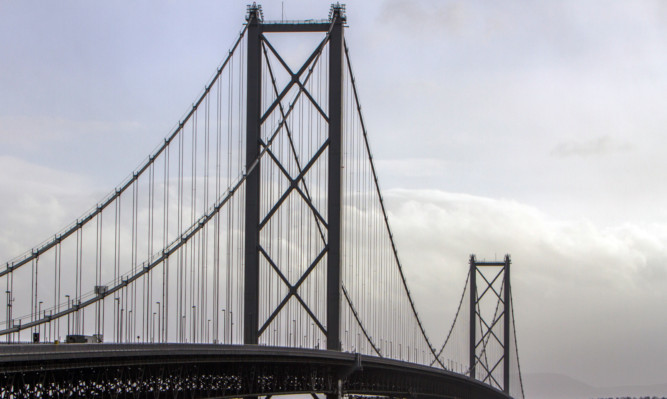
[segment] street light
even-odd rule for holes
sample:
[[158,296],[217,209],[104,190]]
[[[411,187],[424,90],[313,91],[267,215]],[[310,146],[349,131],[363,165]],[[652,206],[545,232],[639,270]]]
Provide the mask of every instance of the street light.
[[70,295],[65,295],[65,296],[67,299],[68,313],[67,318],[68,316],[67,323],[67,335],[70,335],[70,311],[69,311],[71,307],[70,302]]
[[120,314],[119,329],[118,340],[119,342],[123,342],[123,338],[122,334],[123,330],[123,318],[124,308],[121,308],[119,312]]
[[[291,320],[293,321],[294,328],[293,330],[294,332],[293,337],[294,335],[293,347],[296,347],[297,336],[296,333],[296,321],[295,319]],[[292,335],[291,332],[290,334]]]
[[225,324],[226,326],[225,320],[226,322],[225,315],[225,310],[224,308],[221,310],[223,314],[223,344],[225,341],[226,335]]
[[185,340],[185,320],[186,316],[184,315],[183,315],[181,321],[180,331],[181,335],[181,342],[184,342]]
[[[38,308],[37,319],[38,321],[41,317],[41,306],[43,302],[44,301],[39,301]],[[40,323],[38,326],[38,336],[41,335],[42,324]]]
[[[14,298],[12,298],[12,292],[9,290],[6,291],[7,295],[7,326],[12,328],[14,324],[13,320],[12,309],[12,304],[14,300]],[[11,334],[7,334],[7,343],[11,343]]]
[[160,306],[161,302],[157,300],[156,304],[158,307],[158,326],[160,334],[158,336],[158,341],[160,342],[162,339],[162,333],[161,314],[161,310]]
[[114,337],[115,341],[119,342],[120,340],[120,322],[122,322],[120,314],[120,298],[115,296],[114,300],[116,305],[115,306],[115,314],[116,320],[115,318],[116,329],[114,332]]
[[55,323],[52,324],[54,310],[51,310],[49,316],[50,314],[49,323],[49,340],[55,342],[56,327],[57,327]]
[[153,312],[152,315],[152,330],[151,339],[151,343],[154,343],[155,333],[155,320],[156,312]]
[[192,327],[191,331],[192,339],[193,343],[196,343],[196,305],[192,305]]
[[11,292],[10,290],[6,290],[7,298],[7,318],[8,324],[11,319],[11,306],[12,308],[11,301],[12,303],[11,296]]

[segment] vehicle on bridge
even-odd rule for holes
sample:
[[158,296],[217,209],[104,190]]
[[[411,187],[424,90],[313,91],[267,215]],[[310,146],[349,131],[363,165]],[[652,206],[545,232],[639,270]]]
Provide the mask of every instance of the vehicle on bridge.
[[[0,286],[6,287],[0,306],[6,310],[0,333],[7,345],[0,345],[0,397],[251,397],[301,393],[364,396],[497,399],[523,397],[514,330],[508,256],[501,262],[479,262],[471,255],[470,268],[452,325],[441,346],[429,339],[410,292],[379,187],[344,34],[347,23],[344,6],[334,4],[326,21],[264,21],[260,5],[249,6],[244,29],[203,93],[173,131],[136,171],[86,214],[42,244],[0,268]],[[287,63],[291,58],[275,47],[281,36],[306,33],[320,40],[298,68]],[[28,332],[39,345],[19,344]],[[64,335],[66,345],[52,345]]]
[[89,344],[98,343],[103,343],[103,334],[83,335],[80,334],[78,335],[71,334],[73,335],[67,335],[65,342],[69,344],[72,343],[91,343]]

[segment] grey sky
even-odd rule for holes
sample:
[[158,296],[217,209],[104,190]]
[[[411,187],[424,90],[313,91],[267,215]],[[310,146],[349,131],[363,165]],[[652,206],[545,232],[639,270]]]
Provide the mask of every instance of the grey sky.
[[[432,335],[439,339],[452,316],[464,280],[468,253],[489,258],[511,252],[520,350],[523,371],[564,373],[595,385],[666,383],[667,347],[664,342],[667,277],[667,169],[667,111],[667,2],[589,2],[382,1],[347,1],[349,28],[346,33],[364,112],[402,258],[419,304],[434,298],[442,307],[423,310]],[[125,177],[167,135],[204,86],[241,30],[247,1],[157,2],[0,2],[0,217],[0,257],[7,260],[36,244],[84,212]],[[326,18],[330,2],[284,1],[286,19]],[[271,20],[281,16],[281,1],[263,2],[264,15]],[[429,270],[442,277],[424,279]]]

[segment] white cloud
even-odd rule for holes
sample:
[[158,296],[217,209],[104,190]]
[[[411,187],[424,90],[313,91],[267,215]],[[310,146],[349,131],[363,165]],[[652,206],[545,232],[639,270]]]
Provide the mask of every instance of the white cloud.
[[96,186],[87,178],[81,175],[64,172],[30,163],[18,158],[9,156],[0,156],[0,170],[6,171],[0,174],[0,185],[5,188],[0,199],[0,232],[0,256],[3,261],[8,261],[33,247],[72,222],[100,199],[102,191],[96,191]]
[[[348,4],[349,28],[346,33],[371,142],[382,181],[392,187],[431,187],[477,194],[392,190],[386,193],[397,241],[414,292],[434,338],[447,327],[464,281],[469,253],[490,259],[512,253],[519,343],[527,371],[566,371],[594,384],[657,382],[665,365],[664,331],[667,222],[664,149],[667,7],[661,0],[636,3],[577,2],[539,3],[437,2],[391,0]],[[3,91],[0,136],[4,156],[0,158],[0,182],[5,188],[0,199],[0,252],[5,261],[54,233],[96,202],[160,142],[203,86],[239,31],[247,2],[219,3],[218,8],[147,4],[136,13],[126,13],[127,4],[78,7],[36,7],[29,2],[5,7],[12,18],[0,30],[0,48],[9,56],[0,65]],[[287,18],[325,17],[328,5],[285,1]],[[265,4],[267,19],[280,15],[281,3]],[[587,152],[614,156],[581,157]],[[118,123],[118,117],[141,124]],[[61,170],[80,170],[89,177]],[[549,157],[552,151],[570,157]],[[92,195],[99,180],[103,189]]]
[[[432,190],[394,190],[386,193],[391,222],[412,290],[416,293],[418,309],[424,309],[431,335],[443,334],[453,316],[467,271],[468,256],[472,253],[487,260],[500,259],[507,252],[513,257],[512,276],[521,359],[526,370],[556,372],[572,375],[596,385],[633,382],[656,383],[661,381],[660,367],[650,371],[642,368],[646,357],[667,359],[667,349],[661,345],[661,333],[667,326],[667,321],[658,316],[665,313],[667,270],[667,225],[643,226],[628,224],[612,228],[600,228],[587,220],[557,220],[532,207],[509,200],[498,200]],[[619,359],[623,359],[624,367],[617,367]],[[667,361],[661,360],[661,366],[667,366]]]
[[408,178],[430,178],[442,176],[447,164],[444,160],[429,158],[411,158],[409,159],[384,159],[375,161],[377,168],[382,170],[383,174],[389,175],[393,178],[405,179]]
[[551,152],[551,154],[559,157],[580,156],[589,156],[604,155],[616,152],[628,151],[632,149],[632,145],[628,143],[617,143],[609,135],[604,135],[594,139],[585,141],[571,141],[559,143]]

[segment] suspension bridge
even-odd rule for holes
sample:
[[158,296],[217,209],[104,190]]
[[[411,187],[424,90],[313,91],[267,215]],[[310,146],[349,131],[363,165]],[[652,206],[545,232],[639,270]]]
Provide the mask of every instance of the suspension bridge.
[[[406,280],[379,186],[344,32],[347,27],[345,6],[332,5],[327,20],[266,21],[259,5],[251,5],[239,37],[191,109],[139,168],[78,220],[8,263],[0,271],[0,283],[7,287],[0,304],[6,310],[0,325],[0,397],[253,397],[289,394],[360,396],[471,398],[524,397],[515,335],[510,284],[510,257],[498,262],[482,262],[471,256],[459,303],[445,304],[458,309],[444,342],[434,342],[427,334]],[[295,65],[275,44],[281,35],[321,35],[315,47]]]

